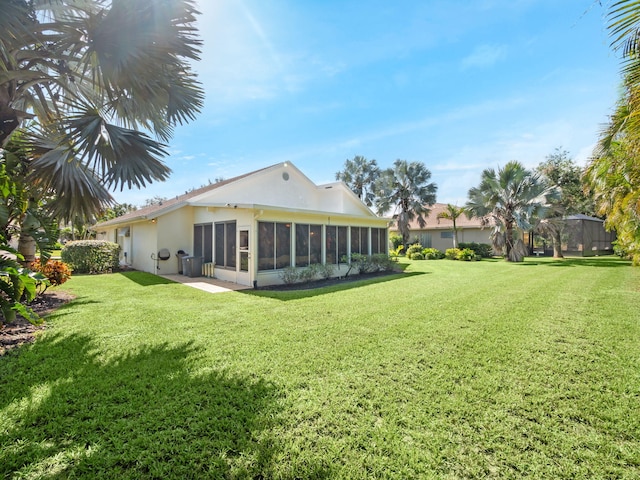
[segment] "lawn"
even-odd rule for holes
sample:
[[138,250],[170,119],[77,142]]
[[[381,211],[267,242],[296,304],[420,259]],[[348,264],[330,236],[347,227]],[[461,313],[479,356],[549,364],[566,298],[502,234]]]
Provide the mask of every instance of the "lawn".
[[63,286],[78,298],[49,317],[47,330],[33,344],[0,359],[0,475],[9,478],[339,478],[640,478],[640,269],[614,258],[564,260],[528,259],[525,263],[428,261],[410,262],[404,274],[345,286],[295,292],[247,291],[212,295],[140,272],[99,276],[76,276]]

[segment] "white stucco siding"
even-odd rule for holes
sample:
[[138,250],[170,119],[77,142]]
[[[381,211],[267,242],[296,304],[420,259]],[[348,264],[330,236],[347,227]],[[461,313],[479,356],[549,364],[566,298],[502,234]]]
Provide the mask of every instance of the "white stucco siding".
[[237,182],[228,184],[216,189],[193,202],[197,204],[215,203],[219,204],[240,205],[248,203],[270,205],[289,208],[316,209],[318,203],[316,187],[303,175],[295,168],[280,167],[264,171],[249,177],[244,178]]
[[157,223],[148,222],[142,222],[134,224],[131,227],[132,249],[130,263],[133,268],[145,272],[156,273],[156,262],[151,258],[151,254],[157,255],[158,250],[157,241]]
[[171,255],[170,259],[158,262],[159,269],[157,273],[162,274],[176,274],[179,270],[179,260],[176,255],[179,249],[191,254],[193,242],[193,207],[184,207],[157,218],[157,243],[158,251],[164,248],[168,249]]
[[[431,247],[444,252],[448,249],[453,247],[452,230],[440,229],[433,229],[431,230],[412,230],[409,238],[411,242],[420,237],[426,234],[431,236]],[[474,242],[478,243],[491,244],[490,237],[490,229],[469,228],[458,230],[458,241],[461,243],[469,243]],[[397,234],[397,230],[391,233]]]

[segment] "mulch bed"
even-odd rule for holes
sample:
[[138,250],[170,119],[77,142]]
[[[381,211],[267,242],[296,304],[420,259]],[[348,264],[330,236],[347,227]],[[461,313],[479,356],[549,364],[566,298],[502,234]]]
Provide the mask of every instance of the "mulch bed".
[[271,285],[258,287],[258,290],[285,291],[310,290],[329,286],[349,284],[353,282],[382,277],[403,273],[400,271],[392,271],[388,272],[380,272],[364,274],[352,274],[346,277],[337,277],[329,279],[324,279],[301,283]]
[[[26,343],[30,343],[34,341],[34,333],[47,327],[43,324],[39,326],[35,326],[19,315],[15,321],[0,327],[0,356],[5,355],[8,351]],[[74,297],[69,293],[58,291],[52,291],[38,296],[29,306],[42,317],[44,317],[61,306],[71,301]]]

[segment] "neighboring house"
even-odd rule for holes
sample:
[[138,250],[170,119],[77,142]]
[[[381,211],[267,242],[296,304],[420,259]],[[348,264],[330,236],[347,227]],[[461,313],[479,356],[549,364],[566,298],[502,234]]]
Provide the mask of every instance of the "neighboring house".
[[[446,212],[447,204],[440,203],[436,203],[431,206],[429,215],[425,219],[426,223],[422,228],[415,219],[409,225],[410,230],[409,243],[419,243],[426,248],[435,248],[444,252],[446,249],[453,248],[453,240],[454,236],[453,223],[451,220],[437,218],[439,213]],[[469,219],[464,213],[456,219],[456,225],[458,232],[458,241],[461,243],[467,243],[474,242],[478,243],[491,244],[490,236],[491,228],[486,226],[483,230],[480,218]],[[391,233],[397,233],[397,226],[393,225],[390,227]]]
[[116,242],[122,247],[121,264],[138,270],[162,274],[177,274],[183,269],[179,254],[183,252],[202,260],[202,271],[193,272],[198,277],[201,273],[238,284],[260,286],[282,283],[280,273],[285,266],[304,267],[310,264],[323,263],[336,265],[335,276],[343,275],[348,268],[341,260],[352,253],[372,254],[388,252],[388,220],[377,216],[341,181],[317,186],[291,163],[285,162],[194,190],[156,205],[149,206],[94,226],[98,238]]

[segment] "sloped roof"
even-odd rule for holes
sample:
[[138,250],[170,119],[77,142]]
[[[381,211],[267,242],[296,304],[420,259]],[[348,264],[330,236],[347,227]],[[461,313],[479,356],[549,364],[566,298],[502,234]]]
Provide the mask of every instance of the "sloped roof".
[[583,214],[575,214],[566,217],[565,220],[585,220],[597,222],[602,223],[605,221],[601,219]]
[[[196,189],[158,204],[148,206],[107,221],[96,224],[91,228],[95,229],[110,227],[153,219],[188,205],[197,206],[210,206],[219,201],[215,199],[218,189],[240,181],[247,182],[250,186],[252,180],[264,182],[263,176],[286,168],[290,172],[282,175],[282,179],[289,180],[289,173],[295,172],[303,188],[315,189],[318,195],[317,200],[327,195],[329,191],[338,192],[351,202],[362,215],[377,216],[342,182],[336,182],[324,185],[316,185],[290,162],[282,162],[223,181]],[[280,209],[285,207],[277,202],[272,204],[267,200],[260,203],[260,196],[253,199],[255,203],[245,203],[246,196],[251,197],[251,188],[235,189],[235,199],[233,193],[229,196],[230,191],[226,188],[220,191],[224,193],[224,201],[250,206],[268,207],[273,206]],[[307,204],[298,207],[290,206],[294,209],[316,209],[313,205]],[[353,214],[353,212],[342,212],[331,210],[337,206],[333,205],[327,212]],[[342,204],[340,199],[337,204]]]
[[[430,207],[430,212],[428,216],[424,218],[426,222],[425,226],[420,226],[417,220],[410,221],[409,230],[429,230],[433,229],[442,230],[451,230],[453,227],[453,221],[443,218],[439,219],[437,218],[439,214],[447,211],[447,204],[441,203],[436,203]],[[469,219],[464,213],[456,219],[456,228],[482,228],[481,220],[477,218]]]
[[187,204],[189,200],[198,196],[242,179],[273,167],[271,166],[225,180],[198,188],[162,202],[158,204],[147,206],[110,220],[96,224],[94,228],[110,226],[114,225],[152,218],[181,207]]

